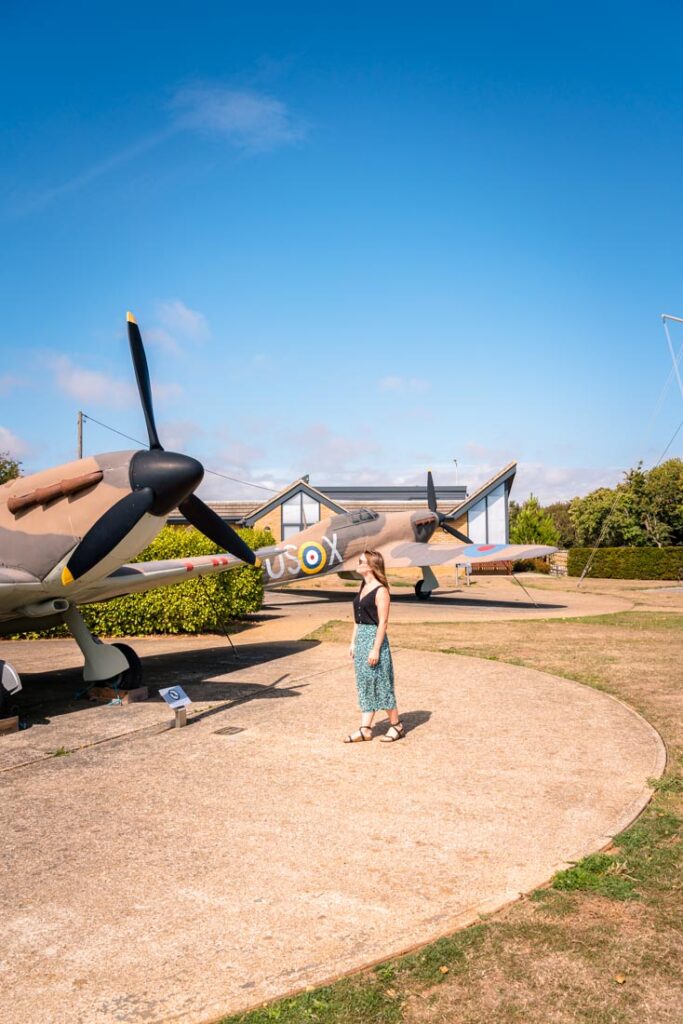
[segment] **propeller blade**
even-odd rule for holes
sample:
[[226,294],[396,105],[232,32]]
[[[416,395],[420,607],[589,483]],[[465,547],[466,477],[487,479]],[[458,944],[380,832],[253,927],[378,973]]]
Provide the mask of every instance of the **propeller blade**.
[[437,502],[436,493],[431,470],[429,470],[427,477],[427,500],[428,508],[433,512],[437,512]]
[[140,331],[132,312],[127,312],[128,338],[140,397],[148,433],[150,449],[162,449],[157,432],[154,416],[149,370]]
[[130,493],[115,504],[89,529],[73,553],[62,573],[62,582],[65,586],[83,576],[106,557],[130,532],[150,509],[154,502],[154,491],[147,487]]
[[252,565],[257,561],[254,553],[231,526],[227,524],[197,496],[193,494],[182,501],[178,507],[188,521],[207,537],[219,546],[237,558]]
[[440,523],[441,529],[463,542],[469,544],[473,543],[471,539],[464,534],[447,524],[447,522],[443,521]]

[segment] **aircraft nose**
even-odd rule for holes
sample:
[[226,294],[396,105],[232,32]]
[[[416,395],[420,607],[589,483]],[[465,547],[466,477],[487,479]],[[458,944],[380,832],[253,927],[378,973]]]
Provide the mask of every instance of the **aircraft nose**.
[[149,487],[154,491],[154,501],[150,509],[151,514],[162,516],[166,515],[189,495],[193,493],[203,478],[204,472],[203,466],[194,458],[181,454],[158,449],[137,451],[131,460],[129,473],[130,483],[133,490]]

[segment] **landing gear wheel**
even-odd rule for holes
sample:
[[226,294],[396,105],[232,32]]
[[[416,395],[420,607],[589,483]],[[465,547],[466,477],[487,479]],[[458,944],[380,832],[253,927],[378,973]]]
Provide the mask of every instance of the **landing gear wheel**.
[[7,662],[0,660],[0,718],[11,716],[15,711],[14,698],[22,689],[20,677],[14,668]]
[[420,579],[415,585],[414,589],[417,599],[422,600],[428,600],[431,596],[431,590],[422,590],[424,581]]
[[112,679],[107,681],[110,686],[123,690],[132,690],[137,688],[141,685],[142,679],[142,665],[141,660],[134,650],[130,646],[120,643],[115,643],[112,646],[118,649],[124,656],[128,662],[129,668]]

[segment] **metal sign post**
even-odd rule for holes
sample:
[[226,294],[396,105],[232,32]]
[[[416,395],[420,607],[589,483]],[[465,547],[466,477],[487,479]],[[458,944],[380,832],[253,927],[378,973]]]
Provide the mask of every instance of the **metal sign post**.
[[187,708],[192,702],[181,686],[172,686],[160,690],[159,693],[164,700],[175,712],[175,727],[179,728],[187,725]]

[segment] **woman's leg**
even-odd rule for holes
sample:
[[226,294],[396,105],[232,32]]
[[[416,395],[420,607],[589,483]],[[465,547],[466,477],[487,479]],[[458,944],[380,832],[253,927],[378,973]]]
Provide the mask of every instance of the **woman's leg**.
[[361,727],[372,727],[373,720],[375,715],[375,711],[371,711],[367,712],[361,712]]
[[395,725],[399,722],[400,718],[397,707],[392,708],[394,709],[385,709],[390,725]]

